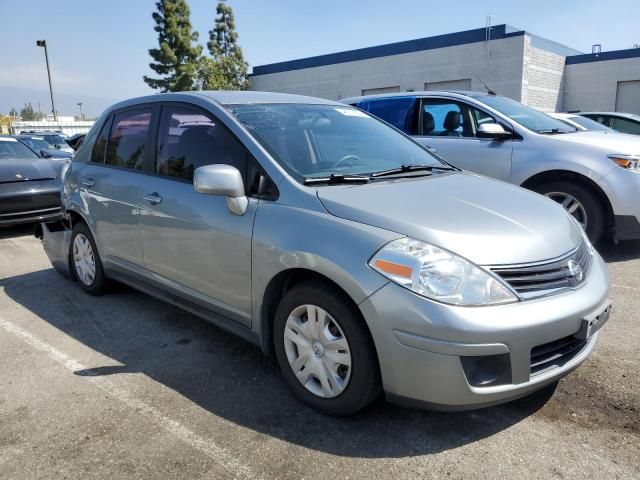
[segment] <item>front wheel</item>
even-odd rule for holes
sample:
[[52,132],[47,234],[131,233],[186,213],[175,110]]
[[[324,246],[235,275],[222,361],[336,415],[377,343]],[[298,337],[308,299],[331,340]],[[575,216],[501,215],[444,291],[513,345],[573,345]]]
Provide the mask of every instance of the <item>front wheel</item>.
[[320,412],[332,415],[348,415],[363,408],[374,400],[380,392],[380,377],[375,349],[371,337],[356,308],[344,294],[336,288],[322,282],[313,281],[296,286],[285,295],[277,309],[274,324],[274,345],[277,359],[285,381],[298,398]]
[[595,244],[602,238],[605,228],[605,211],[598,197],[592,190],[585,186],[571,182],[565,181],[558,181],[546,183],[535,188],[534,190],[539,193],[548,197],[558,203],[570,214],[575,218],[585,231],[590,241]]

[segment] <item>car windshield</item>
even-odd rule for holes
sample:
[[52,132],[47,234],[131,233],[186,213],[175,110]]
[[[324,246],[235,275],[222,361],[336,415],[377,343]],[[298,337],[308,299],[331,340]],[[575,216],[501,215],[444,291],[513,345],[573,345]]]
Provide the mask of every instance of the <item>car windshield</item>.
[[35,149],[41,150],[42,149],[51,149],[54,147],[51,145],[42,138],[27,137],[22,139],[30,146]]
[[571,121],[591,131],[614,131],[614,130],[598,122],[586,117],[578,116],[580,115],[577,115],[569,117],[570,121]]
[[257,105],[235,105],[228,107],[255,138],[288,172],[301,181],[335,175],[366,175],[410,165],[446,168],[446,165],[414,141],[360,110],[346,106],[299,104],[261,104]]
[[53,134],[51,135],[45,135],[44,138],[47,142],[53,145],[59,145],[63,147],[65,147],[66,146],[66,142],[62,137],[58,135]]
[[538,133],[552,134],[555,133],[571,133],[576,131],[576,128],[570,126],[531,107],[526,106],[519,102],[505,97],[489,95],[478,97],[478,100],[513,120],[528,129]]
[[8,138],[10,139],[0,139],[0,161],[4,160],[29,159],[38,158],[36,154],[23,144],[14,139]]

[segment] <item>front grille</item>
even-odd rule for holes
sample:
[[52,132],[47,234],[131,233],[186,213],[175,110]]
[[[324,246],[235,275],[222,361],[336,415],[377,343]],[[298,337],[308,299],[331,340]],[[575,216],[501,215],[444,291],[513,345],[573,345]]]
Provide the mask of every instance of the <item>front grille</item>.
[[0,225],[5,224],[19,223],[30,220],[37,221],[41,219],[49,218],[55,216],[60,215],[63,210],[59,207],[43,209],[10,214],[0,214]]
[[3,195],[0,199],[0,215],[8,215],[21,214],[25,212],[61,207],[61,195],[59,190],[50,190],[34,193],[25,186],[19,191],[14,192],[11,194]]
[[579,286],[585,279],[591,264],[592,256],[589,245],[583,241],[577,248],[560,258],[545,262],[529,264],[490,267],[490,269],[510,285],[523,299],[528,299],[558,293],[563,290]]
[[583,348],[587,344],[586,340],[577,338],[574,336],[569,336],[552,342],[534,347],[531,352],[531,376],[539,375],[550,369],[562,366],[577,355]]

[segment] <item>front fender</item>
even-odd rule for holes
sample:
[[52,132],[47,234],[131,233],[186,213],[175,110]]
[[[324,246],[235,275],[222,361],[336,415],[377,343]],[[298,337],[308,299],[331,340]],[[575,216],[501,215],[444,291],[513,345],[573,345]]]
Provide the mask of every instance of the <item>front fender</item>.
[[326,212],[312,211],[270,202],[261,202],[256,213],[252,249],[252,328],[261,335],[261,313],[266,290],[271,280],[284,271],[294,269],[305,269],[326,277],[342,288],[357,305],[387,283],[386,279],[368,267],[368,261],[376,251],[388,242],[404,236],[394,232],[336,217]]

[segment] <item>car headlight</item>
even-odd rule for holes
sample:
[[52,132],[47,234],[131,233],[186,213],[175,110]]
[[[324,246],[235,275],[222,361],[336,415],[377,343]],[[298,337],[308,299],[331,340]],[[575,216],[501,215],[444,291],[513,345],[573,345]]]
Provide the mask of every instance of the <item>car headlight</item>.
[[380,249],[369,261],[370,267],[394,282],[418,294],[433,300],[449,304],[471,306],[501,304],[515,302],[520,300],[510,289],[497,278],[463,258],[433,245],[414,239],[405,237],[391,242]]
[[640,172],[640,155],[611,154],[607,156],[615,163],[619,166],[625,169]]

